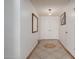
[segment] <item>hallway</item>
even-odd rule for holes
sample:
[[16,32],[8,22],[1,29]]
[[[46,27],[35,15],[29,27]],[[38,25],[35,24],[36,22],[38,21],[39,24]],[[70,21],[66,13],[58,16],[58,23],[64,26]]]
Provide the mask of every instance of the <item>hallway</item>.
[[[30,59],[75,59],[72,57],[75,57],[75,0],[5,0],[5,25],[4,23],[5,30],[4,28],[5,36],[4,34],[5,42],[5,59],[27,59],[25,58]],[[64,48],[65,47],[70,53],[67,52]],[[36,47],[35,49],[33,48]],[[32,53],[31,55],[29,54]]]
[[64,48],[59,40],[53,39],[52,40],[48,39],[49,40],[40,40],[38,41],[38,45],[36,47],[32,52],[27,59],[76,59],[70,54],[69,53],[65,48]]

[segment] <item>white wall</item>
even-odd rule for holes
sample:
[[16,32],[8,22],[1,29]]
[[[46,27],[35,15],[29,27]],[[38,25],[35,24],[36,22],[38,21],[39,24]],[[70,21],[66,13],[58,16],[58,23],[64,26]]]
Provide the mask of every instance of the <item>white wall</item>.
[[5,10],[4,11],[5,13],[4,17],[5,15],[4,25],[5,29],[4,27],[4,34],[5,32],[4,37],[5,42],[4,49],[5,53],[4,58],[7,59],[19,59],[20,55],[19,52],[20,54],[20,0],[5,0],[4,4],[5,2]]
[[26,58],[32,50],[37,43],[37,39],[39,38],[38,34],[39,35],[38,31],[37,33],[32,33],[32,12],[35,12],[36,15],[36,12],[31,3],[30,0],[21,0],[21,5],[20,3],[21,7],[21,59],[26,59]]
[[41,16],[40,19],[40,39],[59,39],[59,31],[58,33],[59,29],[59,18],[56,16]]
[[[74,9],[74,3],[71,3],[65,7],[64,10],[66,13],[66,25],[61,26],[60,24],[59,31],[59,37],[64,46],[68,49],[73,56],[75,56],[75,13],[73,7]],[[64,33],[67,32],[69,33]]]
[[35,10],[32,5],[30,0],[5,0],[5,25],[4,23],[5,28],[4,33],[5,31],[4,39],[5,37],[5,59],[26,59],[26,58],[37,43],[37,39],[39,38],[38,34],[39,35],[38,31],[37,33],[32,33],[32,13],[33,11],[36,15],[37,14]]

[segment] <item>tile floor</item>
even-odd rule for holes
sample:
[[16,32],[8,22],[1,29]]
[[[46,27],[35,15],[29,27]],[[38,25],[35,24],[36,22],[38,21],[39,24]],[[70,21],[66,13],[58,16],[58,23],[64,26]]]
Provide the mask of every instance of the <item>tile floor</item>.
[[31,55],[30,55],[29,59],[73,59],[73,57],[67,53],[59,42],[58,40],[40,40],[39,43]]

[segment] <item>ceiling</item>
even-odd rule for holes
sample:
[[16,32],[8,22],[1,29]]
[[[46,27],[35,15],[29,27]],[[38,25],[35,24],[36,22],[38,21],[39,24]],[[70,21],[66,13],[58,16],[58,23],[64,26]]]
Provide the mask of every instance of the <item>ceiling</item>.
[[71,0],[31,0],[33,5],[37,11],[38,14],[42,16],[47,15],[48,15],[48,9],[51,8],[52,10],[52,15],[55,16],[59,15],[62,10],[63,6],[64,6],[70,3]]

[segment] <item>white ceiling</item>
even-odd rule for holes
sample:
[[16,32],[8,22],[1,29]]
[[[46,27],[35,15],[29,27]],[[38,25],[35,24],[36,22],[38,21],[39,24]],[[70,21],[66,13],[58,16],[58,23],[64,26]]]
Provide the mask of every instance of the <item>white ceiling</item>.
[[70,3],[71,0],[32,0],[32,3],[35,8],[36,9],[38,14],[41,15],[48,15],[48,9],[51,8],[52,8],[52,15],[56,16],[59,15],[60,12],[62,11],[62,7]]

